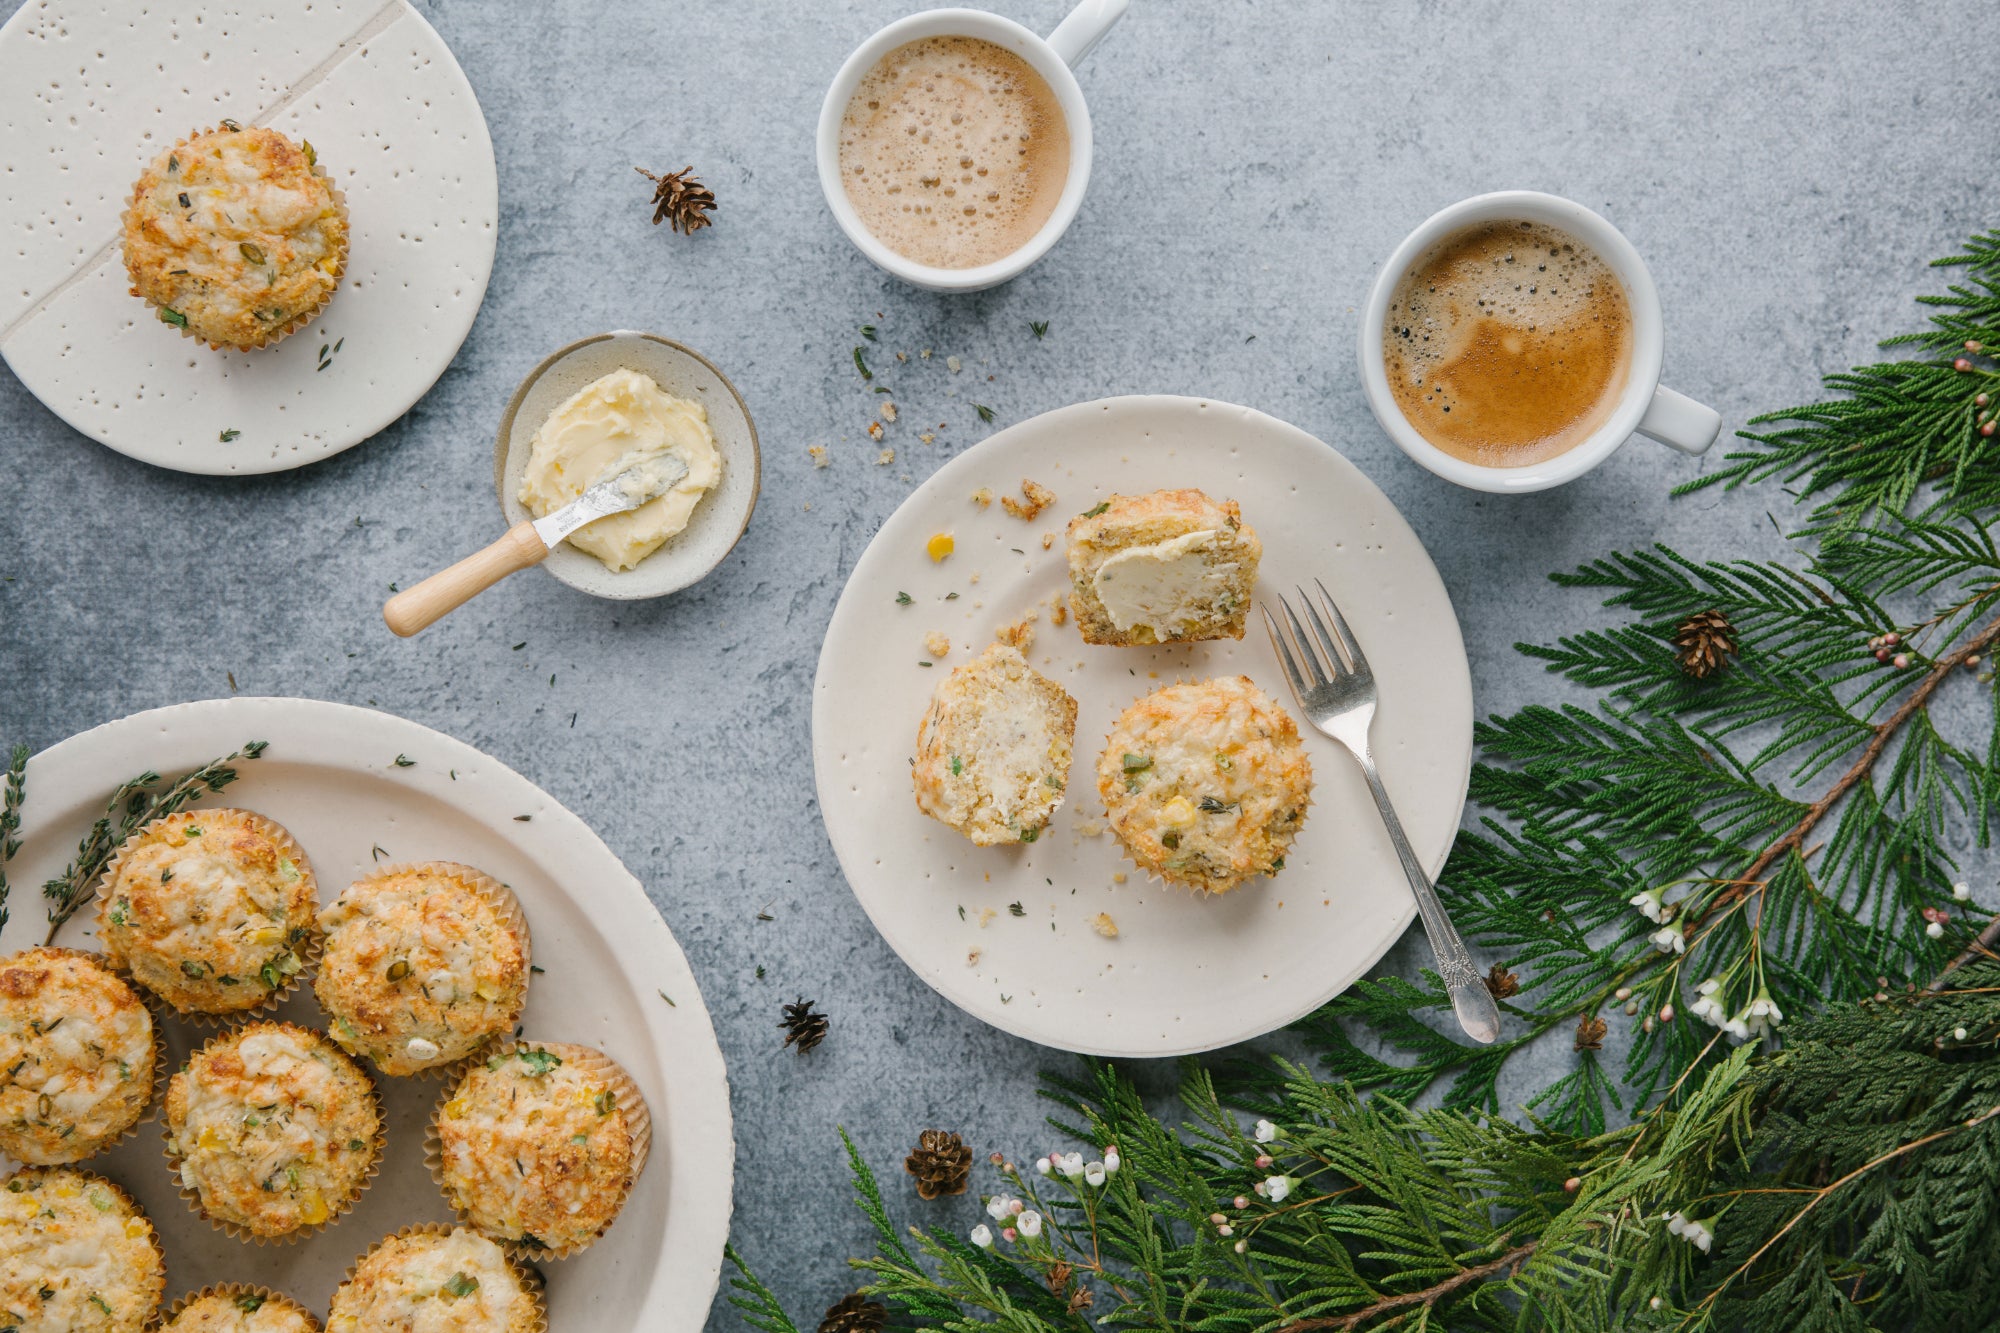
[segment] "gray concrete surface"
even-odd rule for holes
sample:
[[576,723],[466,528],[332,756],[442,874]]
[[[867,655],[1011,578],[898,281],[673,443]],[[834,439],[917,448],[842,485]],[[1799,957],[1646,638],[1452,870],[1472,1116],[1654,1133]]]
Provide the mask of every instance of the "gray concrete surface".
[[[1541,577],[1614,547],[1663,540],[1702,556],[1774,554],[1776,491],[1671,501],[1666,491],[1702,466],[1640,440],[1566,490],[1507,502],[1455,490],[1407,462],[1375,427],[1356,384],[1353,315],[1381,256],[1434,207],[1488,188],[1529,186],[1570,195],[1609,215],[1649,259],[1666,307],[1668,382],[1719,407],[1728,423],[1813,396],[1817,374],[1869,357],[1875,336],[1910,325],[1926,261],[2000,219],[1985,135],[2000,101],[1983,49],[1943,12],[1904,4],[1387,3],[1351,5],[1142,0],[1085,67],[1099,160],[1083,215],[1047,261],[1007,288],[968,298],[927,296],[887,280],[851,250],[823,208],[809,146],[823,87],[849,49],[910,1],[593,4],[416,0],[456,52],[484,105],[498,153],[503,218],[492,288],[470,339],[432,394],[373,441],[303,472],[239,482],[154,471],[91,444],[0,374],[0,432],[14,534],[0,550],[0,738],[42,746],[135,709],[239,691],[373,704],[461,736],[520,769],[590,821],[639,876],[691,956],[731,1066],[739,1143],[736,1241],[805,1321],[850,1286],[842,1261],[867,1239],[848,1200],[834,1127],[844,1123],[886,1171],[926,1125],[958,1127],[978,1149],[1026,1153],[1044,1141],[1033,1075],[1062,1057],[989,1031],[936,997],[879,940],[843,884],[814,808],[807,702],[818,644],[845,574],[877,525],[927,472],[992,429],[1074,401],[1134,391],[1191,392],[1253,405],[1303,426],[1346,453],[1391,495],[1429,545],[1459,608],[1482,713],[1553,697],[1556,687],[1510,645],[1594,620],[1590,603]],[[383,595],[492,536],[491,431],[516,378],[556,344],[619,325],[645,327],[691,342],[727,370],[749,401],[764,439],[764,497],[745,540],[712,578],[687,594],[637,607],[590,601],[535,573],[514,579],[414,642],[392,640],[376,614]],[[896,375],[906,418],[950,421],[934,447],[901,428],[889,469],[861,433],[875,401],[848,361],[860,323],[879,326],[882,350],[933,347],[968,364],[957,384],[938,363]],[[634,163],[667,170],[692,162],[722,201],[714,228],[690,240],[650,227]],[[778,1048],[778,1004],[803,992],[835,1015],[832,1039],[806,1061]],[[1011,0],[1005,12],[1047,31],[1062,0]],[[699,700],[627,731],[636,699]],[[1523,1096],[1568,1058],[1555,1049],[1515,1081]],[[921,1209],[970,1225],[975,1203]],[[171,589],[174,617],[138,614]],[[1406,940],[1389,965],[1411,967],[1423,952]],[[719,1303],[710,1328],[741,1326]]]

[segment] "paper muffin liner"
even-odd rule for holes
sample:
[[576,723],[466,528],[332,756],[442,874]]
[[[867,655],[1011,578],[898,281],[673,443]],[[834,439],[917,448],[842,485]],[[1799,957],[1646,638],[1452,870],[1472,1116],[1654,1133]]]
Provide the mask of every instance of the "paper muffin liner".
[[367,1083],[377,1123],[369,1149],[369,1165],[355,1181],[348,1194],[338,1203],[329,1203],[326,1219],[275,1235],[256,1232],[240,1224],[208,1213],[198,1191],[187,1185],[181,1171],[182,1157],[172,1149],[173,1131],[162,1106],[161,1118],[166,1144],[163,1150],[177,1191],[193,1213],[232,1238],[258,1245],[289,1245],[305,1239],[329,1227],[350,1211],[380,1172],[386,1144],[386,1121],[380,1090],[366,1066],[340,1050],[325,1033],[296,1024],[280,1022],[263,1022],[236,1028],[212,1038],[200,1050],[219,1041],[240,1039],[255,1027],[280,1028],[322,1040],[353,1067]]
[[[502,1243],[504,1258],[532,1305],[534,1316],[532,1323],[523,1333],[548,1333],[548,1320],[545,1293],[545,1279],[538,1269],[516,1256]],[[347,1268],[333,1297],[329,1302],[329,1308],[339,1292],[354,1281],[362,1265],[386,1245],[395,1240],[416,1236],[448,1237],[458,1228],[451,1224],[431,1222],[408,1225],[374,1243]],[[475,1229],[468,1226],[466,1230],[479,1234]]]
[[[584,1241],[560,1248],[527,1246],[512,1238],[488,1236],[521,1260],[566,1259],[588,1248],[610,1230],[637,1185],[649,1157],[652,1129],[649,1106],[624,1067],[594,1048],[567,1043],[527,1040],[508,1043],[479,1058],[479,1063],[523,1049],[546,1050],[602,1079],[616,1095],[618,1107],[625,1115],[632,1152],[631,1176],[612,1216],[598,1232]],[[472,1056],[454,1066],[454,1073],[425,1128],[424,1163],[448,1204],[464,1226],[486,1235],[460,1206],[446,1178],[441,1129],[444,1109],[463,1079],[476,1065]]]
[[146,1009],[152,1025],[153,1073],[146,1099],[138,1114],[128,1126],[112,1136],[97,1141],[87,1152],[63,1162],[38,1164],[52,1168],[73,1167],[100,1155],[132,1137],[157,1114],[164,1101],[165,1086],[170,1075],[164,1030],[167,1008],[151,992],[137,983],[117,961],[102,953],[59,946],[38,946],[7,957],[33,952],[83,959],[125,983]]
[[232,1282],[214,1284],[179,1297],[159,1314],[157,1324],[147,1325],[157,1333],[165,1333],[175,1318],[196,1302],[212,1296],[219,1296],[233,1300],[246,1296],[260,1296],[265,1303],[291,1310],[304,1317],[308,1327],[316,1333],[321,1333],[323,1324],[307,1307],[289,1296],[258,1284]]
[[[346,226],[346,238],[339,250],[337,267],[324,297],[314,306],[277,329],[267,331],[257,342],[245,344],[211,342],[183,324],[176,325],[163,320],[183,337],[202,342],[212,350],[256,351],[274,345],[307,325],[321,314],[337,292],[346,269],[352,245],[352,221],[343,192],[324,168],[315,161],[309,165],[310,172],[328,185],[332,205]],[[150,161],[142,169],[119,219],[122,258],[131,277],[130,260],[123,255],[123,241],[132,209],[139,196],[139,182],[150,168]],[[219,124],[198,128],[181,137],[166,151],[170,153],[205,135],[224,130]],[[135,282],[128,288],[129,294],[143,300],[158,319],[159,303],[141,294]],[[285,133],[268,126],[252,125],[244,128],[270,129],[279,134]]]
[[[448,861],[402,862],[380,868],[354,882],[349,888],[397,875],[421,873],[451,879],[486,901],[516,934],[521,944],[523,982],[520,1001],[498,1030],[462,1056],[401,1075],[381,1071],[371,1056],[348,1048],[337,1033],[330,1030],[327,1035],[351,1055],[366,1062],[384,1077],[426,1080],[449,1079],[453,1081],[467,1061],[486,1058],[500,1043],[505,1042],[524,1010],[532,974],[532,945],[528,919],[515,894],[504,884],[474,866]],[[330,1018],[344,1017],[323,999],[319,1002]],[[325,932],[316,932],[321,942],[320,959],[324,954]]]
[[148,1241],[158,1262],[155,1267],[151,1295],[142,1327],[151,1329],[164,1293],[166,1278],[165,1272],[166,1262],[158,1228],[135,1199],[116,1183],[94,1172],[70,1165],[40,1167],[26,1166],[0,1176],[0,1184],[21,1175],[70,1172],[107,1189],[125,1204],[131,1215],[145,1225]]
[[[149,988],[136,976],[129,963],[105,950],[106,961],[144,995],[150,996],[160,1007],[193,1024],[210,1028],[220,1028],[270,1014],[314,972],[324,949],[315,914],[306,927],[307,934],[294,949],[302,966],[280,986],[267,992],[260,1003],[241,1009],[215,1012],[182,1008]],[[238,807],[217,807],[179,813],[229,814],[247,817],[287,853],[301,873],[317,905],[318,884],[310,859],[289,831],[275,821],[256,812]],[[97,935],[101,943],[106,940],[112,900],[109,890],[116,881],[128,852],[157,821],[149,821],[123,842],[108,861],[95,886]]]

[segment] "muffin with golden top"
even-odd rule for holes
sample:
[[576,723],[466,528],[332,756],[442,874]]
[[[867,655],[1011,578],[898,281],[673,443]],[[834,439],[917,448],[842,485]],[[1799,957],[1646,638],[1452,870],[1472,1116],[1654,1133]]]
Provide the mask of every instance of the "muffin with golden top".
[[1134,646],[1242,637],[1263,547],[1256,533],[1243,519],[1234,499],[1218,503],[1198,489],[1174,489],[1133,496],[1114,495],[1070,521],[1067,530],[1067,552],[1071,581],[1070,606],[1086,643]]
[[436,862],[387,868],[351,885],[318,916],[326,945],[313,987],[329,1018],[329,1035],[349,1053],[370,1059],[385,1075],[411,1075],[448,1066],[510,1032],[523,1007],[530,973],[530,944],[526,922],[511,892],[473,867]]
[[317,949],[315,880],[304,854],[281,825],[245,809],[203,809],[169,815],[153,821],[128,840],[108,867],[99,890],[99,934],[108,956],[142,986],[183,1014],[228,1015],[268,1007],[289,990]]
[[1111,826],[1136,864],[1173,883],[1217,894],[1233,889],[1252,877],[1277,873],[1311,802],[1311,764],[1292,717],[1245,676],[1168,686],[1131,704],[1114,723],[1098,762],[1098,787]]
[[1065,797],[1079,705],[1061,686],[1034,670],[1016,648],[996,642],[973,661],[953,669],[938,686],[920,723],[912,776],[918,808],[982,846],[1035,842]]
[[470,1066],[434,1116],[429,1147],[431,1167],[455,1213],[481,1234],[526,1253],[565,1257],[589,1245],[611,1226],[643,1166],[650,1143],[650,1116],[632,1081],[617,1064],[593,1048],[561,1043],[516,1044]]
[[0,1327],[11,1333],[142,1333],[156,1313],[165,1281],[164,1262],[154,1229],[136,1203],[118,1187],[91,1173],[65,1168],[28,1168],[9,1176],[0,1190]]
[[331,299],[345,268],[349,237],[345,201],[320,165],[311,143],[296,144],[280,131],[223,120],[217,127],[195,134],[158,156],[139,177],[123,220],[123,252],[133,294],[146,300],[162,321],[217,348],[248,350],[273,344],[305,324]]
[[352,1206],[376,1168],[381,1146],[381,1115],[374,1087],[365,1070],[321,1033],[287,1023],[261,1022],[234,1029],[209,1041],[170,1082],[166,1098],[167,1151],[189,1204],[224,1229],[244,1238],[293,1239],[323,1225]]
[[211,1287],[176,1301],[158,1326],[157,1333],[322,1333],[322,1325],[304,1306],[288,1297],[265,1288],[243,1284],[226,1284]]
[[0,959],[0,1152],[32,1166],[78,1162],[111,1145],[137,1123],[151,1100],[160,1058],[159,1040],[153,1017],[136,990],[114,973],[98,955],[44,946]]
[[408,1228],[380,1242],[356,1263],[332,1299],[326,1333],[542,1333],[546,1326],[541,1280],[534,1271],[508,1255],[499,1244],[466,1228],[434,1224]]

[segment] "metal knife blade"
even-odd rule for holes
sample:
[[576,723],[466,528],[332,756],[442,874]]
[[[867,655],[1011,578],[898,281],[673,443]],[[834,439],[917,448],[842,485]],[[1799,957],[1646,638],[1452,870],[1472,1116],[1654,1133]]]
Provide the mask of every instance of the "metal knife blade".
[[587,524],[601,518],[635,509],[669,491],[687,475],[688,467],[684,459],[670,455],[647,460],[592,486],[576,499],[545,517],[533,520],[534,531],[551,550],[568,536]]

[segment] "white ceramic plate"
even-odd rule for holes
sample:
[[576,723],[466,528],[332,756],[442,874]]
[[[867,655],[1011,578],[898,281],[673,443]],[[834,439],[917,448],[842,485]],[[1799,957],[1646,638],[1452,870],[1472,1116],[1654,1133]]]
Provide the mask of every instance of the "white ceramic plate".
[[[526,1036],[594,1045],[629,1070],[654,1112],[652,1155],[624,1211],[605,1237],[575,1259],[546,1263],[551,1324],[556,1330],[699,1330],[714,1296],[730,1216],[734,1150],[725,1067],[702,999],[680,948],[634,878],[582,821],[519,775],[462,742],[393,716],[353,707],[297,699],[227,699],[143,712],[73,737],[36,756],[28,766],[24,846],[9,867],[13,914],[0,945],[8,953],[40,943],[46,926],[36,887],[63,867],[115,784],[148,768],[173,776],[256,739],[270,742],[264,758],[239,765],[242,776],[210,803],[250,807],[285,824],[311,857],[324,902],[381,860],[454,860],[480,866],[514,888],[529,918],[537,966],[523,1022]],[[382,1079],[388,1145],[381,1173],[352,1212],[295,1246],[254,1247],[213,1230],[178,1196],[165,1159],[158,1110],[133,1137],[85,1165],[132,1191],[161,1232],[168,1265],[167,1300],[217,1280],[259,1282],[289,1293],[322,1316],[347,1266],[378,1239],[411,1222],[452,1219],[422,1162],[423,1127],[443,1088],[438,1080]],[[177,1069],[206,1030],[170,1019],[168,1065]],[[62,931],[59,944],[95,948],[94,907],[86,906]],[[307,985],[278,1011],[283,1018],[324,1026]]]
[[[891,516],[857,563],[829,625],[815,683],[813,726],[817,787],[829,836],[852,888],[882,934],[916,973],[952,1001],[1003,1030],[1055,1047],[1110,1056],[1156,1057],[1210,1049],[1273,1030],[1327,1001],[1374,964],[1411,921],[1415,904],[1357,766],[1335,743],[1306,732],[1315,775],[1314,805],[1281,874],[1212,899],[1161,884],[1134,868],[1103,824],[1094,764],[1113,719],[1131,701],[1177,680],[1244,673],[1298,715],[1260,623],[1243,640],[1147,649],[1085,646],[1073,623],[1052,627],[1048,603],[1068,590],[1063,525],[1107,495],[1188,486],[1237,501],[1264,543],[1260,590],[1323,579],[1352,625],[1381,683],[1373,740],[1379,766],[1416,850],[1434,873],[1446,858],[1462,809],[1470,767],[1472,706],[1468,665],[1446,589],[1416,536],[1381,492],[1337,452],[1301,430],[1251,409],[1184,397],[1116,397],[1051,412],[998,433],[941,468]],[[1069,800],[1035,844],[981,849],[916,810],[909,771],[918,722],[942,671],[977,654],[1000,627],[1039,607],[1029,661],[1080,700]],[[974,490],[1013,491],[1025,476],[1052,488],[1060,502],[1030,524],[969,501]],[[925,557],[925,541],[938,531],[954,532],[957,551],[940,565]],[[926,669],[928,631],[950,634],[951,655]],[[1111,916],[1119,935],[1105,939],[1091,924],[1099,912]]]
[[760,454],[755,427],[739,393],[718,368],[691,348],[651,333],[615,331],[576,341],[550,354],[523,379],[504,412],[496,438],[495,481],[502,512],[509,528],[533,517],[517,498],[536,436],[552,411],[577,391],[616,369],[629,369],[648,375],[668,394],[702,403],[723,462],[720,481],[697,503],[687,527],[633,569],[615,573],[594,557],[563,542],[540,565],[562,583],[597,596],[624,600],[656,597],[680,590],[706,576],[728,554],[747,527],[760,491]]
[[[117,451],[166,468],[197,473],[262,473],[302,466],[357,444],[401,416],[447,368],[471,327],[492,270],[498,219],[496,166],[485,122],[470,86],[441,38],[405,0],[245,0],[229,4],[191,0],[28,0],[0,30],[0,163],[8,200],[0,249],[0,352],[30,391],[76,429]],[[119,245],[121,216],[143,165],[180,138],[227,116],[311,141],[350,209],[351,253],[340,289],[318,319],[271,349],[220,353],[164,324],[130,291]],[[322,346],[332,363],[317,370]]]

